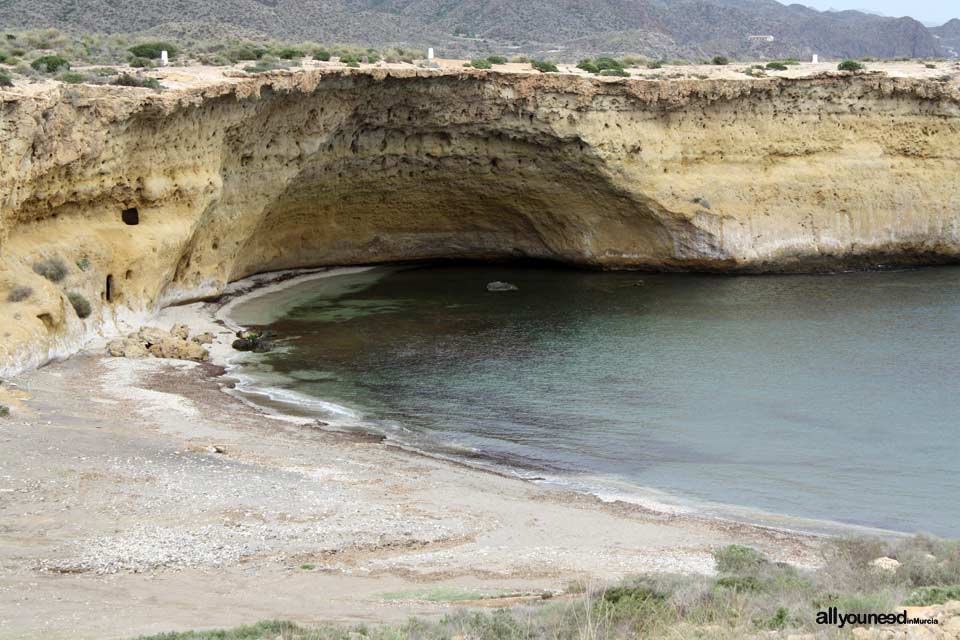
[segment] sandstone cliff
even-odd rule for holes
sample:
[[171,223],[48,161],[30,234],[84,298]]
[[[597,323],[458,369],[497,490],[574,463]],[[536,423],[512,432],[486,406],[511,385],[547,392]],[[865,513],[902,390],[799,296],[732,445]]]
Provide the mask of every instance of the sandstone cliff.
[[[226,79],[200,87],[162,92],[112,87],[50,85],[41,91],[0,90],[0,374],[6,375],[76,349],[88,335],[173,302],[216,294],[227,282],[258,272],[295,267],[436,258],[541,258],[600,268],[782,271],[953,261],[960,255],[960,91],[955,84],[879,76],[683,81],[607,81],[572,76],[383,69],[333,72],[308,71]],[[54,283],[33,268],[44,260],[63,260],[66,276]],[[64,294],[78,292],[92,302],[92,315],[81,320]]]

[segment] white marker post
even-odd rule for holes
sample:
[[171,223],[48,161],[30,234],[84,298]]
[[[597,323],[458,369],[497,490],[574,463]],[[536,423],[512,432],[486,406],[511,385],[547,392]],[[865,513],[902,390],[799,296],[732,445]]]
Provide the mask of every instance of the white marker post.
[[434,58],[434,48],[430,47],[427,52],[427,59],[429,60],[433,60]]
[[813,54],[812,59],[812,64],[818,64],[819,62],[819,58],[818,54]]
[[169,60],[168,53],[166,50],[162,50],[161,53],[161,64],[162,66],[166,66],[169,64]]

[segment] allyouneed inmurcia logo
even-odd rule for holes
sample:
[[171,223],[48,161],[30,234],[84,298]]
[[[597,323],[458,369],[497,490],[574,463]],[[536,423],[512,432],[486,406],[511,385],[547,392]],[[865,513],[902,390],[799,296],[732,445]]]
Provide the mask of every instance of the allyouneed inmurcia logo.
[[940,624],[936,618],[911,617],[905,609],[899,613],[840,613],[837,607],[832,607],[828,609],[817,613],[817,624],[824,625],[834,625],[841,629],[847,626],[892,625],[906,625],[910,624],[933,625]]

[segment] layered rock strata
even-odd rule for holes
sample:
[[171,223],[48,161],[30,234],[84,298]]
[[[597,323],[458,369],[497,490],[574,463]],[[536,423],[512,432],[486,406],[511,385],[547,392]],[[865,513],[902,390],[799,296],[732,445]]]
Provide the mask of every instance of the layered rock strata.
[[[593,268],[770,272],[953,262],[960,253],[960,92],[954,83],[873,75],[690,81],[601,80],[575,76],[381,69],[285,72],[219,81],[160,93],[138,89],[50,84],[45,90],[0,90],[0,373],[6,375],[73,351],[91,334],[146,317],[160,306],[219,293],[228,282],[259,272],[288,268],[434,259],[542,259]],[[61,278],[37,267],[52,261],[66,268]],[[89,318],[77,312],[77,295],[90,303]]]

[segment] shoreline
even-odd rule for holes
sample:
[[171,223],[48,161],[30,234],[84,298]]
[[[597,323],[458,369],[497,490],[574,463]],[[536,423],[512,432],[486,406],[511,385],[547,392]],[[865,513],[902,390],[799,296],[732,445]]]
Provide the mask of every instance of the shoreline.
[[[285,413],[284,406],[307,406],[306,413],[313,411],[309,404],[319,404],[319,410],[335,411],[344,409],[349,420],[327,423],[331,431],[381,439],[383,444],[409,454],[525,482],[552,490],[566,491],[596,499],[602,504],[629,505],[663,516],[681,516],[759,528],[787,534],[830,537],[849,535],[872,536],[892,539],[911,535],[911,533],[837,521],[771,512],[747,506],[694,499],[667,491],[626,481],[599,480],[591,485],[558,474],[548,478],[549,470],[523,466],[493,456],[479,454],[474,458],[420,447],[374,428],[359,418],[350,408],[295,392],[284,398],[272,396],[269,387],[259,385],[255,379],[239,372],[244,365],[238,361],[243,355],[226,345],[226,349],[211,349],[211,363],[225,368],[224,376],[237,382],[225,391],[228,395],[270,416],[297,424],[308,425],[315,422],[316,418]],[[211,320],[222,322],[233,331],[247,328],[232,317],[231,313],[238,305],[317,280],[390,268],[382,265],[355,267],[332,267],[319,270],[292,270],[260,274],[231,283],[224,295],[207,303],[217,305],[214,309],[203,307]],[[169,322],[197,323],[198,319],[176,315]],[[283,312],[273,311],[272,318],[255,324],[268,324]],[[269,403],[256,402],[251,396],[267,397]]]

